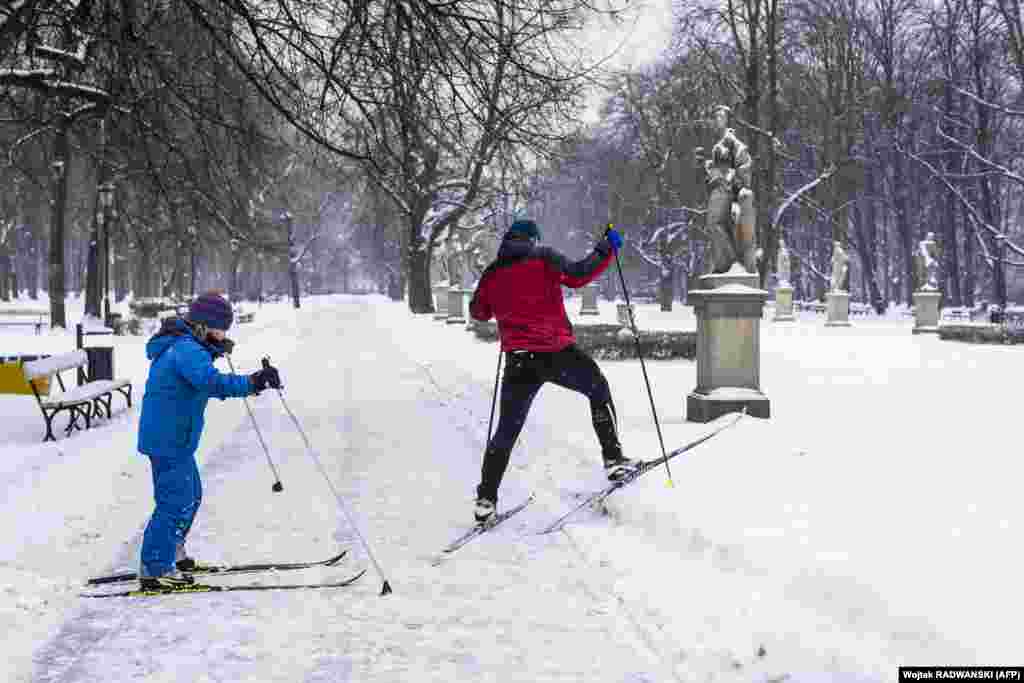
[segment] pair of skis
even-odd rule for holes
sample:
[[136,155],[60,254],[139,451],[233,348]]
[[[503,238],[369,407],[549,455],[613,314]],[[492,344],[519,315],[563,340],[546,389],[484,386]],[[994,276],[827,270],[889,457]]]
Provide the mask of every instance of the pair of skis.
[[[138,589],[113,592],[94,592],[82,593],[81,597],[98,598],[127,597],[146,597],[162,595],[174,595],[219,592],[290,590],[345,587],[357,581],[367,570],[363,570],[346,579],[335,582],[275,585],[249,584],[225,586],[215,585],[197,585],[196,587],[168,593],[145,591]],[[211,565],[201,566],[190,572],[192,575],[207,577],[231,576],[245,574],[294,571],[318,567],[334,567],[347,555],[347,550],[324,560],[305,562],[275,563],[257,563],[223,566]],[[136,573],[130,572],[92,578],[87,580],[86,585],[90,587],[108,586],[128,583],[140,580]]]
[[[571,517],[584,508],[599,505],[612,494],[674,458],[689,451],[734,425],[746,414],[745,410],[733,418],[710,432],[659,458],[645,462],[621,479],[611,483],[602,489],[586,496],[578,505],[540,531],[538,535],[548,534],[560,530]],[[499,514],[494,515],[491,520],[478,524],[452,542],[441,551],[446,554],[454,552],[485,533],[493,529],[527,507],[535,500],[532,493],[524,502]]]

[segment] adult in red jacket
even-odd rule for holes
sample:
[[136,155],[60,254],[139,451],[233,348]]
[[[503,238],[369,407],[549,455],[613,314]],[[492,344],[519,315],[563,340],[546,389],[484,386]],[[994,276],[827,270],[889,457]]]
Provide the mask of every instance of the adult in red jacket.
[[478,522],[484,522],[494,514],[498,498],[498,489],[509,461],[511,451],[520,433],[534,398],[543,384],[550,382],[586,395],[590,402],[593,425],[600,444],[608,478],[614,481],[637,466],[638,462],[624,458],[617,433],[615,411],[608,382],[593,359],[575,345],[576,340],[563,304],[562,285],[578,288],[590,283],[607,268],[623,239],[612,229],[585,259],[573,263],[554,249],[538,245],[540,233],[535,221],[520,220],[513,223],[502,242],[496,260],[484,271],[470,304],[470,314],[475,320],[486,321],[496,317],[502,350],[506,355],[501,391],[499,424],[485,451],[474,513]]

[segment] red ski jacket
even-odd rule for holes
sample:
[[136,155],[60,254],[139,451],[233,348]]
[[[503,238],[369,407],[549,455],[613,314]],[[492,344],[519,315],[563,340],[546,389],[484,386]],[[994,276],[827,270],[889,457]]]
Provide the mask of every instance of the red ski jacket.
[[554,249],[537,246],[528,240],[507,239],[502,242],[496,261],[489,265],[482,275],[470,304],[470,314],[475,320],[486,321],[496,317],[503,351],[524,350],[542,352],[560,351],[576,341],[564,307],[561,285],[578,288],[591,282],[608,268],[613,252],[605,239],[599,242],[592,253],[581,261],[573,262]]

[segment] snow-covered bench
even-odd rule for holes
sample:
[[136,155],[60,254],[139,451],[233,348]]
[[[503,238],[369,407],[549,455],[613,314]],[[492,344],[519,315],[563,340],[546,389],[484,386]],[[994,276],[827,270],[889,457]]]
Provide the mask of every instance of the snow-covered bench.
[[[62,411],[69,412],[69,421],[65,431],[66,435],[81,427],[78,423],[79,418],[84,420],[86,429],[90,428],[93,417],[111,416],[113,391],[119,391],[126,399],[128,408],[132,405],[131,382],[125,379],[89,381],[68,391],[59,373],[71,369],[79,369],[87,366],[88,358],[84,349],[24,363],[22,370],[33,391],[45,419],[47,432],[44,441],[56,440],[53,434],[52,425],[54,417]],[[56,376],[62,393],[49,396],[42,396],[33,380],[40,378]]]
[[43,325],[49,325],[49,311],[22,309],[0,309],[0,326],[34,326],[36,329],[36,335],[40,334]]

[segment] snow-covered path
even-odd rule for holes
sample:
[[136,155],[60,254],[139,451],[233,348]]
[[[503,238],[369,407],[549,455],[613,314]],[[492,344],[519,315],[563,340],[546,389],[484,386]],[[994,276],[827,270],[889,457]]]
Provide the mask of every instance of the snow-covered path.
[[[584,398],[551,386],[540,392],[500,493],[506,506],[535,491],[538,501],[515,519],[436,565],[438,550],[468,524],[487,424],[497,349],[465,333],[378,297],[336,297],[305,300],[301,311],[265,307],[257,325],[239,327],[235,362],[246,371],[267,351],[285,374],[286,396],[396,590],[385,599],[372,569],[357,585],[336,591],[179,596],[139,602],[78,600],[81,576],[134,566],[151,496],[146,460],[133,452],[138,411],[121,414],[108,426],[39,446],[39,417],[30,399],[0,396],[17,421],[3,425],[13,444],[0,446],[0,533],[12,540],[0,553],[0,626],[12,634],[12,650],[32,655],[5,661],[12,681],[538,681],[845,681],[891,681],[899,664],[1019,664],[1021,528],[1020,467],[1012,435],[1019,417],[1021,348],[964,345],[912,334],[906,319],[861,320],[848,330],[823,328],[820,318],[763,326],[762,385],[772,402],[772,420],[748,419],[672,465],[674,488],[657,472],[608,500],[607,515],[585,512],[561,534],[530,536],[601,482],[598,451]],[[274,393],[251,400],[281,474],[285,492],[271,494],[272,477],[241,402],[212,402],[201,453],[206,496],[189,549],[202,559],[221,562],[320,559],[345,546],[353,552],[339,567],[260,578],[283,583],[336,579],[370,566]],[[602,363],[613,389],[627,452],[649,458],[659,449],[638,363]],[[647,363],[667,445],[679,446],[712,428],[682,421],[684,396],[696,383],[692,362]],[[118,362],[141,388],[146,373],[139,338],[118,339]],[[640,313],[652,325],[692,326],[688,308],[663,315],[650,306]]]
[[[441,402],[426,369],[410,361],[375,322],[372,308],[363,304],[327,324],[320,318],[314,330],[298,330],[302,355],[322,359],[321,372],[308,378],[286,377],[288,402],[302,422],[341,493],[357,516],[392,581],[394,596],[378,599],[379,579],[369,573],[356,587],[337,591],[173,597],[128,605],[123,602],[89,603],[37,657],[35,680],[53,682],[142,679],[149,681],[658,681],[613,612],[600,602],[602,581],[569,550],[548,539],[518,541],[514,525],[474,545],[439,568],[431,566],[440,545],[467,521],[482,435],[472,416],[484,414],[485,402],[458,399],[461,410]],[[358,549],[276,399],[265,396],[253,403],[278,460],[285,491],[275,496],[252,430],[244,423],[206,463],[204,505],[190,549],[200,557],[218,559],[225,548],[259,557],[320,557],[342,544]],[[337,576],[368,564],[359,552],[337,569],[304,571],[303,580]],[[118,563],[133,564],[137,538]],[[294,573],[279,578],[287,584],[297,579]]]

